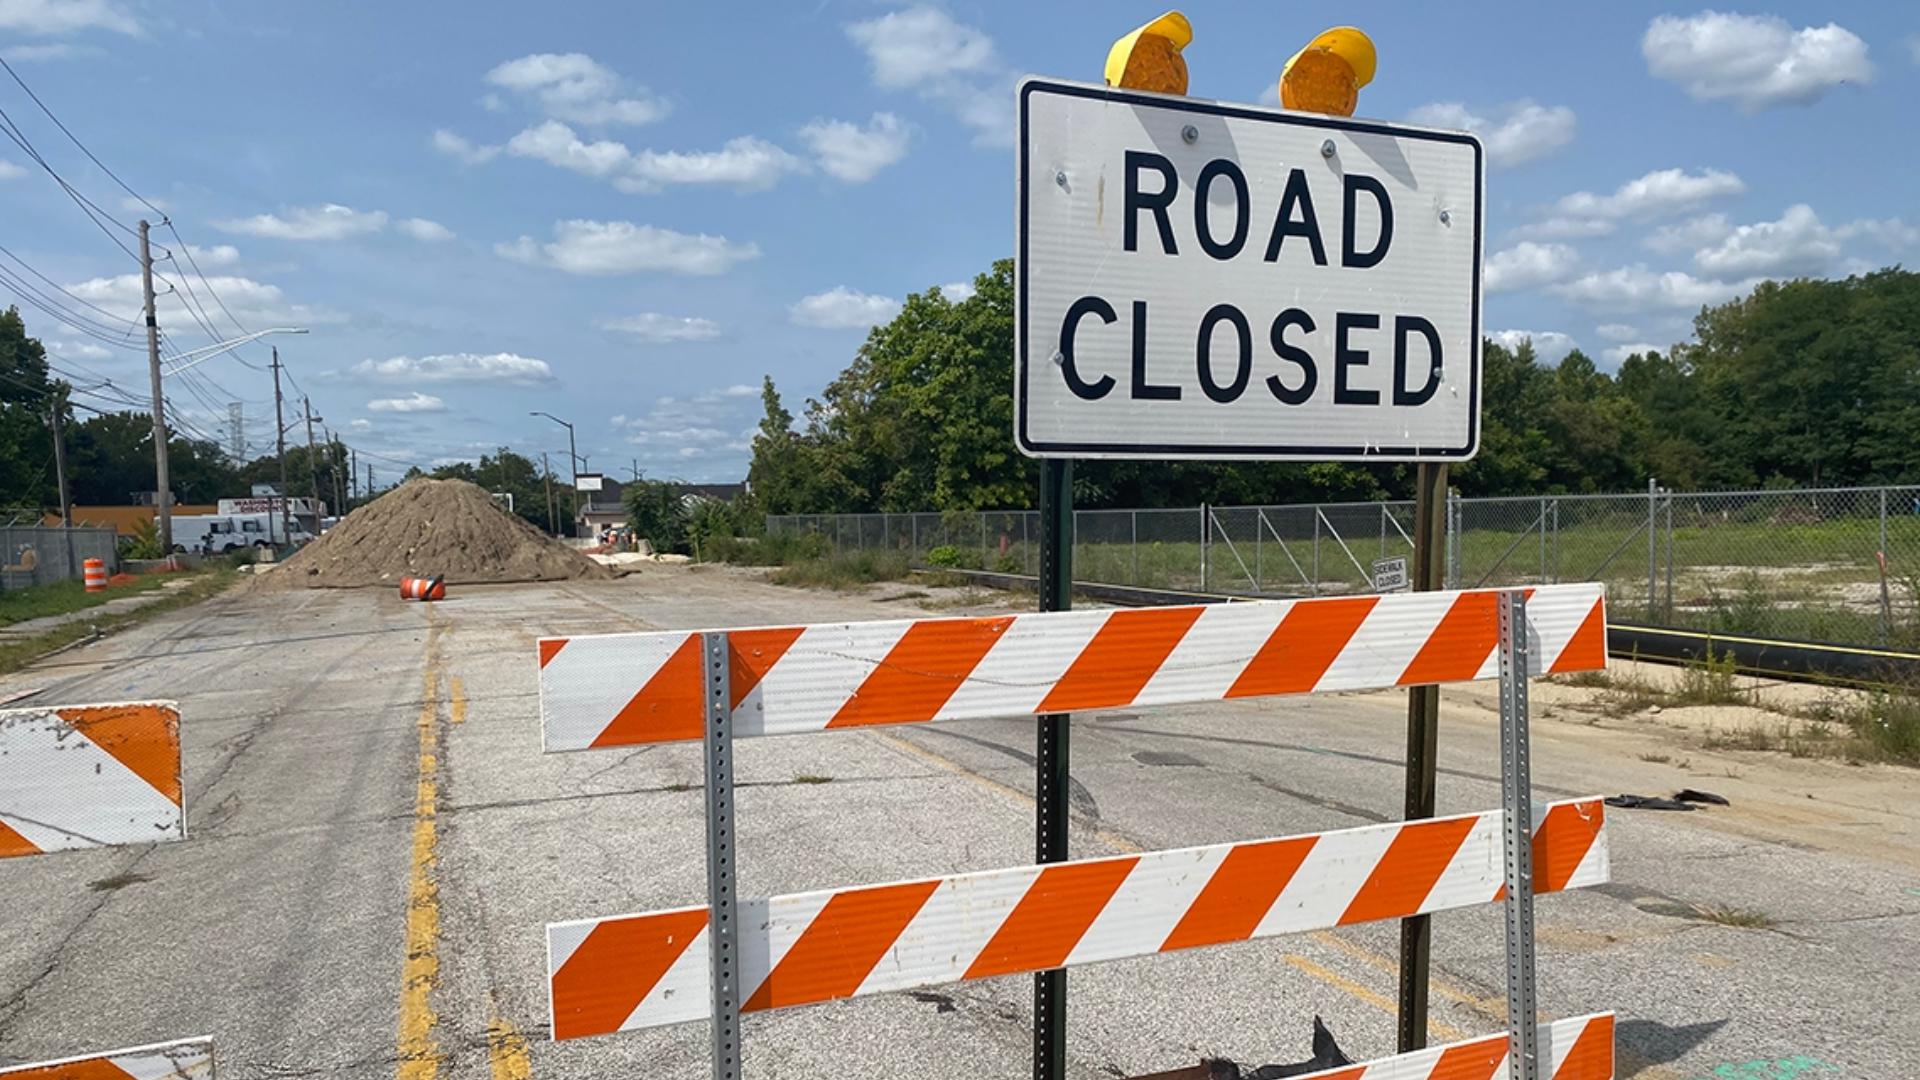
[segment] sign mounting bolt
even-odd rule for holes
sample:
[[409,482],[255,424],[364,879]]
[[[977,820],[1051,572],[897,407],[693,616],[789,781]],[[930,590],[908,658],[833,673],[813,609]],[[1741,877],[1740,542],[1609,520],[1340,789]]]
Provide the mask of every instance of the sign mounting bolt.
[[1321,152],[1324,158],[1333,158],[1336,152],[1336,147],[1333,140],[1327,139],[1321,144]]
[[1192,144],[1196,143],[1199,136],[1197,128],[1192,125],[1186,125],[1182,128],[1181,135],[1184,142],[1188,144]]
[[1066,187],[1068,182],[1067,175],[1063,169],[1055,172],[1054,178],[1057,185],[1061,187]]
[[1439,212],[1439,221],[1444,225],[1450,225],[1451,221],[1451,215],[1450,210],[1442,208]]

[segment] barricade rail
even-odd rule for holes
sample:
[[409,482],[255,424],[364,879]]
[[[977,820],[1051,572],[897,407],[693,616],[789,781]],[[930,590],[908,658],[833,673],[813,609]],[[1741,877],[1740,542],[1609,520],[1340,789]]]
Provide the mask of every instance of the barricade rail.
[[[562,1039],[710,1019],[715,1080],[738,1080],[741,1013],[1090,963],[1502,901],[1507,912],[1508,1033],[1326,1073],[1343,1078],[1490,1077],[1505,1064],[1515,1079],[1603,1080],[1613,1075],[1611,1015],[1536,1025],[1532,896],[1608,881],[1609,856],[1599,798],[1551,804],[1535,823],[1529,775],[1526,683],[1530,676],[1605,667],[1604,588],[1579,583],[1510,591],[1480,590],[1149,609],[551,638],[538,642],[542,732],[549,753],[701,738],[706,756],[707,904],[547,926],[552,1036]],[[1028,715],[1059,724],[1074,710],[1194,703],[1263,696],[1500,678],[1503,807],[1495,812],[743,900],[736,895],[732,739],[878,725]]]

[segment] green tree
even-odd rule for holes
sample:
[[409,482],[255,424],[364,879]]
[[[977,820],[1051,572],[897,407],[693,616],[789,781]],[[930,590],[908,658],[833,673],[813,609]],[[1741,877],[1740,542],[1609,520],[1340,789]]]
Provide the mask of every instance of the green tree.
[[49,410],[59,399],[59,392],[51,378],[43,344],[27,335],[25,324],[16,307],[0,312],[0,501],[10,505],[35,507],[49,505],[58,497],[52,463],[53,448],[48,424]]

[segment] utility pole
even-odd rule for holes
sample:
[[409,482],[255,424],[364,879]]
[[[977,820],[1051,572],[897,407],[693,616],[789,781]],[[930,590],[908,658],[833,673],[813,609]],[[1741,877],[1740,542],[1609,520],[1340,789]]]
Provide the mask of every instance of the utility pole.
[[349,491],[349,498],[357,498],[359,494],[358,485],[358,478],[359,472],[357,460],[357,448],[350,448],[350,466],[348,471]]
[[283,401],[280,378],[281,365],[278,359],[277,346],[272,351],[272,365],[274,384],[277,450],[279,469],[280,505],[283,542],[291,544],[289,497],[290,489],[287,471],[285,437],[286,426],[282,414]]
[[542,468],[545,484],[547,521],[549,529],[555,536],[559,535],[556,510],[552,485],[552,475],[547,452],[542,451]]
[[631,478],[633,482],[638,482],[641,474],[637,462],[637,458],[633,458],[631,462],[630,470],[631,474]]
[[335,499],[334,514],[336,518],[344,516],[346,503],[343,478],[341,474],[338,446],[330,432],[326,432],[326,440],[329,447],[329,466],[332,476]]
[[319,512],[320,494],[317,483],[317,464],[316,451],[313,436],[313,420],[310,398],[303,395],[303,405],[309,454],[308,459],[310,475],[310,495],[313,504],[311,508],[313,520],[312,534],[318,537],[320,530],[320,516]]
[[375,467],[371,461],[367,467],[367,474],[366,489],[369,500],[372,498],[375,488]]
[[171,558],[173,550],[169,466],[158,336],[149,239],[149,223],[143,219],[139,223],[140,255],[152,398],[152,416],[156,471],[156,517],[163,558]]
[[53,441],[61,519],[68,574],[69,578],[77,576],[76,559],[71,531],[72,510],[69,495],[63,434],[61,426],[61,415],[65,402],[64,385],[60,385],[50,406],[49,417]]

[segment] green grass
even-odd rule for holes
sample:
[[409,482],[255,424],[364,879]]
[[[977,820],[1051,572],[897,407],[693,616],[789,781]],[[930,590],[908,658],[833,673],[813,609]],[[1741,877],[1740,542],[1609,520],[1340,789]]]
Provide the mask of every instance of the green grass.
[[158,601],[130,610],[104,613],[97,619],[77,620],[38,634],[0,643],[0,675],[21,670],[49,652],[91,636],[96,629],[103,634],[126,628],[165,613],[194,605],[223,592],[238,580],[239,574],[232,566],[221,564],[209,569],[183,574],[153,576],[187,583],[167,591]]
[[866,551],[831,555],[813,559],[805,559],[787,564],[774,571],[770,579],[776,584],[788,586],[850,590],[872,582],[902,580],[910,575],[911,571],[905,554],[889,551]]
[[175,575],[140,575],[133,583],[113,586],[104,592],[87,593],[82,580],[75,579],[34,586],[0,593],[0,627],[47,616],[66,614],[96,606],[113,599],[153,591]]

